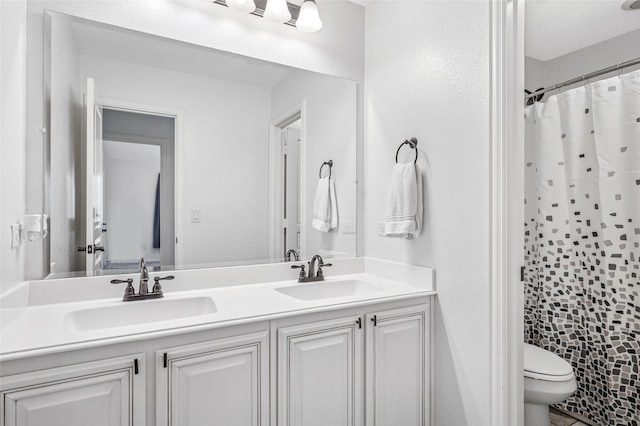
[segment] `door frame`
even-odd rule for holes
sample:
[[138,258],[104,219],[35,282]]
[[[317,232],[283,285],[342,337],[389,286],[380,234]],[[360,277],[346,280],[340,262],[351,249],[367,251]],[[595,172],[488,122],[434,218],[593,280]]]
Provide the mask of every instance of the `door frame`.
[[492,0],[490,4],[491,34],[490,76],[491,80],[490,103],[490,154],[491,158],[490,185],[490,312],[490,403],[489,424],[497,426],[519,426],[523,424],[523,383],[523,364],[524,302],[520,268],[523,263],[524,189],[524,14],[525,0]]
[[[160,170],[166,170],[169,166],[169,158],[166,153],[169,148],[169,141],[167,138],[157,137],[137,136],[107,132],[103,132],[103,144],[106,142],[121,142],[138,144],[155,146],[159,147],[161,151],[160,166]],[[172,242],[166,238],[167,233],[161,222],[161,248],[166,246]],[[109,249],[108,244],[104,243],[105,249],[103,253],[105,264],[108,260]],[[161,204],[160,217],[170,217],[166,208],[162,210],[162,202]],[[161,265],[167,265],[166,252],[161,257]],[[167,179],[166,174],[161,174],[161,180]],[[106,205],[106,190],[105,192],[105,207]],[[109,226],[107,219],[107,230]],[[104,218],[108,219],[105,213]],[[108,242],[108,233],[106,241]],[[162,235],[165,235],[164,240]],[[103,236],[103,241],[106,239]]]
[[174,262],[172,266],[184,265],[184,224],[182,219],[184,215],[185,165],[184,122],[184,114],[182,110],[176,108],[149,104],[145,104],[121,99],[100,97],[96,97],[96,104],[103,108],[122,111],[173,118],[174,120],[174,240]]
[[282,187],[283,178],[282,163],[282,153],[281,135],[285,127],[293,122],[295,117],[300,119],[300,172],[300,192],[299,199],[300,207],[299,211],[300,233],[300,258],[304,258],[305,246],[306,212],[307,196],[305,192],[306,184],[306,119],[306,99],[302,100],[278,115],[270,122],[269,129],[269,218],[269,246],[270,260],[283,259],[284,242],[281,237],[282,221],[284,215]]

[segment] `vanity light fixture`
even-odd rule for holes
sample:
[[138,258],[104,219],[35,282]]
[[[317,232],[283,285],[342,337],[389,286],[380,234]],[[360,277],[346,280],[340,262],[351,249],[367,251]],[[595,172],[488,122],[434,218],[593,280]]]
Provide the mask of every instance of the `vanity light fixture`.
[[292,16],[289,10],[286,0],[267,0],[266,7],[264,11],[264,18],[276,23],[285,23],[290,21]]
[[226,5],[233,9],[240,11],[240,12],[251,13],[255,11],[256,7],[254,0],[226,0]]
[[297,21],[296,25],[299,30],[306,32],[315,32],[321,29],[323,25],[319,15],[318,9],[315,0],[305,0],[300,9],[300,12]]
[[321,29],[323,25],[319,15],[318,8],[315,0],[304,0],[301,6],[293,3],[289,3],[285,0],[213,0],[213,3],[224,6],[260,17],[263,17],[277,23],[283,23],[290,26],[294,26],[305,32],[315,32]]

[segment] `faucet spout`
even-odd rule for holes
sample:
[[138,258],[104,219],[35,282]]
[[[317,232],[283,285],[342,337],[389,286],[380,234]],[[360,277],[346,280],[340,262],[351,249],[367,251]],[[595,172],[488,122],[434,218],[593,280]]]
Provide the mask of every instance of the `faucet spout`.
[[312,257],[309,267],[308,276],[309,278],[313,278],[318,276],[318,271],[321,271],[321,267],[324,263],[322,257],[317,254]]
[[140,263],[140,268],[139,266],[140,272],[139,294],[143,295],[148,293],[148,284],[149,276],[147,268],[145,263],[144,258],[141,258]]
[[291,260],[292,255],[294,260],[295,261],[300,261],[298,252],[294,249],[290,249],[286,252],[285,257],[285,262],[289,261],[290,262]]

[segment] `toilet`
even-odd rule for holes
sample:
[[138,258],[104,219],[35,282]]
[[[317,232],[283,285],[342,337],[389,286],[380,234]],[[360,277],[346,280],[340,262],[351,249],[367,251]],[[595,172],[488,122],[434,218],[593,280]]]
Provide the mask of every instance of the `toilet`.
[[577,387],[574,372],[570,364],[559,356],[553,353],[533,345],[524,343],[524,426],[550,426],[549,405],[561,402],[573,394]]

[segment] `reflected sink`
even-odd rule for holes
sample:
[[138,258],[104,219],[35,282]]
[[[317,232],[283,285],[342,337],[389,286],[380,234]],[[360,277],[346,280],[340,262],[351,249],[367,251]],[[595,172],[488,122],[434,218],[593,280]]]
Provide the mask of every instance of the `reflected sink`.
[[122,302],[116,305],[73,311],[65,315],[64,322],[64,329],[72,331],[86,331],[127,326],[178,319],[215,313],[217,309],[213,300],[209,297],[194,297],[179,299],[164,299],[145,301]]
[[316,300],[357,296],[372,296],[381,293],[382,289],[370,283],[358,280],[347,280],[341,281],[326,282],[322,281],[313,283],[300,283],[299,285],[276,288],[275,290],[288,296],[301,300]]

